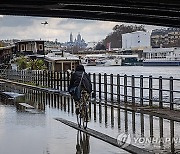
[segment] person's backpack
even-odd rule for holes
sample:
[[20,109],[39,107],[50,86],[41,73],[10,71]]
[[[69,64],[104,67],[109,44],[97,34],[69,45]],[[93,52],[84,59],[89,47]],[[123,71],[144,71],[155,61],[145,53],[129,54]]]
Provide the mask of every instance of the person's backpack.
[[91,82],[86,76],[85,74],[83,77],[82,83],[85,90],[90,94],[92,91],[92,86]]
[[70,88],[70,92],[69,93],[74,97],[72,98],[76,101],[79,101],[81,98],[81,86],[75,86],[77,87],[72,87]]
[[79,101],[81,98],[81,85],[84,74],[84,73],[83,71],[79,85],[74,87],[71,87],[69,93],[70,91],[70,94],[74,97],[72,98],[76,101]]

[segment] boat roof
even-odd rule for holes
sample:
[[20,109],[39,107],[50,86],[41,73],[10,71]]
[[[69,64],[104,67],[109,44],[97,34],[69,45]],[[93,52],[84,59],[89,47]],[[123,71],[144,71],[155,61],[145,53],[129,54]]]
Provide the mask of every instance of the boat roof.
[[107,57],[107,55],[105,54],[89,54],[84,57],[86,58],[94,58]]
[[55,53],[50,53],[46,55],[45,54],[45,59],[47,59],[53,61],[63,61],[76,60],[80,60],[78,56],[70,54],[71,53],[63,53],[64,56],[58,54],[57,56]]
[[175,50],[179,50],[180,52],[180,48],[153,48],[149,49],[144,49],[144,51],[142,52],[147,53],[159,53],[162,52],[160,53],[165,52],[163,53],[169,52],[173,52]]

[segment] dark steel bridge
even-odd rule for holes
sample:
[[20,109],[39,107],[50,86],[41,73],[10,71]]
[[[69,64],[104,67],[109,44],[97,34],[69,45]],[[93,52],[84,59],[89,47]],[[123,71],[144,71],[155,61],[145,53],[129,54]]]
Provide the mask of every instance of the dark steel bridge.
[[170,0],[172,1],[164,0],[148,0],[144,1],[138,0],[113,0],[109,1],[97,0],[75,0],[77,1],[69,0],[24,0],[15,0],[17,1],[10,0],[0,1],[0,14],[5,15],[17,15],[51,17],[69,18],[88,19],[110,21],[125,22],[145,24],[158,25],[166,26],[179,27],[180,25],[180,1],[176,0]]

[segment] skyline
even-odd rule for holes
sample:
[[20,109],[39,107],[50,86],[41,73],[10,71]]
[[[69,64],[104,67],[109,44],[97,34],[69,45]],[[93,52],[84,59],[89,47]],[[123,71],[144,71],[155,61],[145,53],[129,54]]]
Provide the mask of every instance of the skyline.
[[[137,24],[118,22],[103,21],[91,20],[76,19],[58,18],[40,17],[20,16],[9,16],[0,15],[0,32],[1,40],[6,39],[35,39],[40,40],[38,39],[46,40],[55,41],[56,38],[59,42],[65,42],[69,41],[70,33],[72,33],[74,37],[78,35],[79,32],[83,38],[86,42],[94,42],[92,41],[98,42],[105,38],[106,36],[112,32],[113,32],[112,29],[115,25],[119,24],[132,25],[140,25],[142,24]],[[159,26],[145,25],[145,27],[150,33],[152,29],[163,28]],[[44,25],[40,23],[47,21],[49,23],[45,25]]]

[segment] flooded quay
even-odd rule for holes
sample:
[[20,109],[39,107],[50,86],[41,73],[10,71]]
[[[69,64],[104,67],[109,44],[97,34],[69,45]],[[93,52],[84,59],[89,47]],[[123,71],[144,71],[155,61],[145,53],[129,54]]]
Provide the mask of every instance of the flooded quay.
[[[12,99],[1,97],[0,112],[0,153],[5,154],[33,154],[54,154],[61,153],[65,154],[78,153],[86,153],[84,154],[93,153],[111,154],[118,153],[123,154],[128,152],[120,148],[115,147],[109,144],[63,124],[60,122],[53,119],[59,117],[76,123],[76,116],[74,112],[74,105],[70,97],[64,96],[23,88],[19,86],[12,86],[11,84],[7,84],[2,90],[25,95],[23,96]],[[90,110],[91,120],[88,124],[88,127],[95,130],[115,138],[124,133],[130,134],[131,138],[130,144],[140,148],[145,149],[153,153],[178,153],[180,149],[178,141],[168,140],[164,143],[162,140],[152,143],[148,143],[146,139],[153,137],[153,139],[173,139],[174,137],[179,138],[179,129],[180,123],[172,120],[164,119],[161,117],[156,117],[151,115],[133,112],[126,110],[103,105],[93,102],[90,105]],[[28,103],[37,109],[37,113],[29,111],[22,111],[17,108],[18,103],[22,103],[23,102]]]

